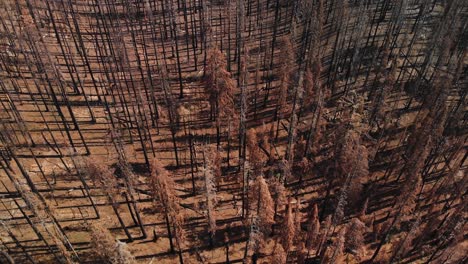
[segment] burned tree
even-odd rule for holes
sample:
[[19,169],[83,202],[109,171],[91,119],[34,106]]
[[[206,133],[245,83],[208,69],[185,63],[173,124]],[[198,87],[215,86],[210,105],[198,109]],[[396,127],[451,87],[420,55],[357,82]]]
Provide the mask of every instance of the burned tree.
[[108,229],[105,227],[103,223],[98,222],[94,223],[90,226],[91,232],[91,247],[95,255],[99,257],[103,262],[108,263],[131,264],[136,262],[133,256],[128,250],[126,244],[115,239]]
[[175,183],[168,171],[162,166],[160,160],[154,159],[152,163],[151,174],[149,181],[149,185],[151,188],[152,194],[154,201],[159,203],[163,211],[169,239],[169,243],[171,252],[175,252],[173,237],[175,240],[178,253],[180,262],[183,263],[182,248],[185,242],[185,231],[183,227],[184,221],[184,215],[177,196],[175,192]]

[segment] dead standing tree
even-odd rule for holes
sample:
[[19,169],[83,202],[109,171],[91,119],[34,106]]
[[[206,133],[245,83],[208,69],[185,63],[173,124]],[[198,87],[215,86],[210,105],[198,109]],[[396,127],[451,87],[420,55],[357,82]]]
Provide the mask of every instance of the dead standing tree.
[[167,109],[167,116],[169,120],[169,126],[172,138],[173,145],[175,158],[177,167],[180,164],[176,136],[177,132],[179,128],[180,116],[179,117],[178,106],[179,104],[177,99],[174,98],[170,84],[168,80],[168,75],[167,70],[165,65],[159,69],[161,77],[161,84],[164,95],[164,98]]
[[256,177],[262,174],[262,171],[264,167],[267,160],[267,157],[260,147],[259,144],[259,133],[255,130],[257,129],[251,128],[253,129],[248,130],[247,135],[246,146],[249,156],[249,163],[251,167],[254,177]]
[[[239,136],[239,154],[244,183],[243,193],[254,207],[257,200],[249,183],[249,176],[258,181],[264,171],[282,172],[283,178],[292,179],[303,153],[318,172],[298,186],[293,182],[269,186],[281,213],[285,194],[295,188],[297,198],[318,191],[317,202],[322,201],[320,179],[330,175],[334,184],[346,177],[345,185],[335,184],[327,189],[324,206],[334,194],[338,202],[333,214],[321,207],[320,215],[330,215],[319,235],[318,208],[309,220],[319,245],[317,255],[343,223],[357,211],[346,206],[360,199],[363,184],[368,183],[367,172],[385,167],[384,184],[379,171],[375,173],[375,192],[389,189],[390,196],[401,191],[403,198],[411,197],[408,208],[401,208],[406,200],[399,200],[397,206],[383,208],[385,192],[369,199],[369,212],[391,211],[382,219],[375,219],[383,228],[377,235],[378,249],[402,236],[392,236],[415,211],[424,220],[434,216],[443,228],[463,228],[464,222],[452,225],[451,215],[463,198],[467,180],[456,172],[465,169],[464,161],[457,167],[450,162],[464,153],[444,146],[465,143],[463,105],[466,101],[462,64],[466,58],[462,1],[287,1],[283,0],[263,1],[178,1],[174,0],[130,2],[92,1],[84,3],[72,1],[20,1],[11,4],[0,17],[0,69],[1,135],[15,122],[11,137],[2,137],[0,166],[9,177],[18,166],[33,192],[44,193],[43,184],[28,170],[37,168],[46,181],[48,176],[43,161],[51,161],[42,150],[42,137],[67,168],[67,154],[59,142],[66,140],[77,150],[89,144],[93,154],[100,142],[90,140],[89,133],[101,130],[105,121],[131,140],[122,144],[134,144],[155,155],[150,124],[154,126],[161,110],[168,120],[177,164],[183,149],[178,140],[178,101],[186,103],[194,93],[185,90],[186,73],[197,66],[197,56],[207,56],[206,75],[218,74],[213,99],[212,119],[216,120],[218,149],[218,157],[224,157],[224,128],[228,127],[228,168],[231,138]],[[103,189],[108,203],[119,210],[125,209],[118,201],[133,193],[129,188],[142,193],[147,192],[133,176],[126,158],[118,157],[124,179],[104,165],[94,177],[97,186]],[[420,245],[411,245],[413,234],[404,233],[403,245],[395,243],[394,260],[405,259],[422,247],[431,249],[427,261],[449,260],[457,240],[447,231],[428,232],[432,234],[445,233],[430,244],[428,238]],[[339,117],[344,113],[336,101],[343,94],[364,97],[365,103],[351,102],[370,112],[358,122],[371,125],[371,133],[342,125],[339,138],[326,137],[342,124],[353,123]],[[275,109],[286,110],[282,117],[280,112],[271,123],[280,133],[274,147],[267,148],[264,131],[245,138],[248,128],[262,123],[266,114],[275,115]],[[352,219],[343,245],[349,253],[359,247],[361,235],[351,232],[363,227]],[[130,197],[125,219],[143,226],[136,204],[144,201]],[[253,216],[250,241],[261,247],[259,232],[263,217],[250,210]],[[281,66],[288,53],[297,53],[298,71],[284,75],[293,68]],[[218,165],[214,177],[205,177],[204,188],[214,190],[223,173]],[[235,113],[237,86],[239,90],[240,133],[229,128],[237,127],[236,114],[223,114],[224,109]],[[327,251],[322,250],[322,255],[337,262],[341,254],[337,247]],[[223,221],[222,214],[207,213],[211,231],[216,230],[216,218]],[[10,240],[12,250],[33,258],[34,254],[20,252],[25,248],[19,236],[19,245]],[[438,94],[440,88],[422,89],[441,80],[448,85],[442,89],[449,95]],[[279,246],[273,262],[286,263],[286,253]],[[248,55],[257,55],[255,80],[248,79],[253,64]],[[257,111],[257,94],[265,92],[264,108]],[[52,195],[62,187],[60,178],[58,183],[47,183]],[[197,135],[199,116],[194,112],[191,130]],[[438,91],[424,99],[410,90],[421,91]],[[223,78],[238,80],[231,93]],[[289,49],[280,38],[289,38],[297,49]],[[298,82],[304,70],[304,99]],[[220,71],[211,71],[213,57],[218,61]],[[211,42],[219,46],[220,52],[206,49]],[[178,95],[185,100],[173,100],[177,93],[169,85],[179,88]],[[458,76],[448,80],[440,77],[441,73]],[[285,149],[287,154],[285,160],[275,161]],[[158,69],[159,62],[170,70],[165,73]],[[173,216],[169,213],[169,227],[174,229]],[[367,161],[367,148],[376,159]],[[399,90],[407,80],[411,89]],[[378,132],[377,148],[371,138]],[[295,248],[299,256],[303,246],[299,243]],[[162,132],[156,140],[168,141]],[[334,95],[328,99],[327,89],[333,89]],[[254,105],[253,117],[246,109]],[[112,201],[106,197],[112,192],[116,193]],[[303,166],[301,173],[308,171],[310,166]],[[84,173],[79,174],[86,188]],[[274,91],[273,98],[268,97],[268,91]],[[282,139],[288,133],[288,145]],[[161,109],[157,99],[168,109]],[[415,250],[405,251],[410,244]],[[158,73],[163,81],[157,84]],[[8,197],[17,194],[8,190]],[[49,248],[51,254],[61,253]],[[223,64],[223,52],[228,54]],[[328,86],[319,84],[326,79]],[[266,163],[264,153],[270,158]],[[224,187],[217,190],[222,195]]]
[[207,52],[207,62],[204,81],[206,89],[209,95],[209,101],[211,109],[210,113],[211,119],[216,121],[217,135],[217,144],[220,145],[221,139],[220,140],[221,126],[222,122],[226,122],[229,123],[234,121],[237,117],[235,109],[235,104],[234,95],[235,97],[236,84],[235,80],[231,78],[231,74],[226,69],[226,57],[216,46],[211,48]]
[[185,243],[186,238],[183,226],[185,220],[182,208],[179,203],[180,199],[176,196],[175,183],[168,171],[162,166],[160,160],[154,159],[152,163],[150,179],[148,183],[151,189],[154,202],[158,201],[164,213],[171,252],[175,252],[173,241],[173,235],[175,239],[179,257],[179,260],[181,264],[183,263],[182,248]]
[[313,210],[311,216],[308,221],[306,238],[306,242],[307,256],[309,256],[311,250],[312,250],[318,246],[320,234],[320,224],[318,212],[318,208],[317,204],[313,204]]
[[293,213],[291,200],[289,200],[287,208],[281,226],[281,230],[280,235],[278,239],[284,250],[287,256],[294,246],[295,236],[296,238],[297,226]]
[[50,207],[45,199],[41,196],[37,194],[32,192],[24,187],[21,183],[14,181],[13,183],[15,187],[18,191],[25,202],[27,207],[38,219],[40,224],[45,231],[50,237],[56,245],[58,249],[64,258],[63,262],[70,264],[75,263],[80,261],[80,259],[69,239],[65,233],[63,228],[57,220],[53,213],[53,208]]
[[117,217],[119,222],[125,233],[129,241],[134,240],[123,220],[119,212],[119,205],[118,198],[121,191],[119,187],[119,183],[116,177],[111,169],[105,164],[101,163],[95,159],[88,158],[83,160],[83,164],[79,165],[83,168],[79,170],[87,173],[94,184],[102,188],[108,201]]
[[[111,138],[114,145],[117,153],[118,159],[117,165],[124,179],[126,188],[126,192],[124,193],[128,206],[129,211],[133,220],[135,224],[139,226],[142,233],[142,239],[147,237],[143,222],[139,212],[138,204],[136,200],[136,194],[135,187],[139,182],[137,177],[132,170],[131,165],[127,159],[127,157],[124,146],[118,133],[111,131]],[[128,199],[130,196],[130,202]]]
[[258,219],[258,227],[260,231],[266,238],[271,232],[271,227],[274,223],[274,218],[275,214],[274,207],[274,202],[267,183],[263,176],[260,175],[255,178],[254,182],[251,187],[252,195],[250,204],[252,207],[251,211],[256,212]]
[[217,228],[216,221],[217,215],[216,217],[215,207],[218,203],[216,195],[216,179],[217,177],[219,182],[220,172],[220,164],[217,162],[218,158],[218,151],[215,146],[210,147],[204,146],[202,148],[203,163],[203,167],[201,171],[203,175],[204,182],[203,187],[205,195],[205,206],[206,212],[205,214],[207,219],[210,242],[210,246],[213,247],[215,242],[214,239],[216,232]]
[[294,47],[289,36],[286,36],[282,38],[283,45],[281,46],[282,56],[280,57],[279,68],[279,83],[278,100],[275,112],[274,120],[278,120],[277,126],[279,126],[279,120],[286,117],[289,114],[291,106],[287,103],[289,91],[292,81],[291,82],[292,76],[296,68],[295,64],[295,60]]
[[91,235],[91,247],[95,255],[99,257],[99,258],[106,263],[127,264],[132,264],[136,263],[134,258],[127,248],[126,244],[117,240],[105,226],[103,222],[97,222],[90,225]]

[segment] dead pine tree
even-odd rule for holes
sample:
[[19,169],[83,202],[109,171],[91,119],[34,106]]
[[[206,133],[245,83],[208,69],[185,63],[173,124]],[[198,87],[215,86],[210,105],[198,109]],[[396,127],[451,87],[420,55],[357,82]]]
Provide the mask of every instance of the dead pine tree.
[[252,199],[251,206],[254,207],[251,211],[256,211],[258,218],[258,227],[265,237],[271,233],[271,227],[274,223],[274,202],[272,197],[267,183],[263,176],[259,174],[255,179],[252,185],[252,192],[253,194],[251,198]]
[[97,222],[92,224],[91,224],[89,228],[91,232],[91,239],[90,246],[94,255],[98,257],[101,262],[112,264],[131,264],[136,263],[135,259],[131,253],[128,249],[126,244],[117,240],[105,226],[103,222]]
[[340,231],[335,239],[335,240],[329,248],[329,250],[325,249],[323,258],[321,259],[321,263],[340,263],[343,261],[342,259],[344,251],[346,228],[344,228],[340,230]]
[[87,158],[82,162],[83,169],[89,176],[94,183],[96,185],[102,188],[107,198],[109,204],[112,208],[115,214],[129,241],[134,240],[123,220],[119,212],[119,205],[118,198],[120,195],[119,183],[116,177],[109,167],[105,164],[95,159]]
[[311,250],[318,246],[319,242],[320,232],[320,224],[318,212],[318,208],[317,204],[314,204],[313,208],[312,213],[308,221],[307,227],[306,242],[307,256],[309,256]]
[[79,262],[80,260],[73,246],[64,231],[64,230],[54,215],[53,210],[48,204],[46,200],[41,196],[27,189],[14,178],[13,183],[23,199],[27,207],[38,220],[43,229],[55,244],[57,248],[62,255],[64,259],[58,261],[70,264]]
[[365,224],[357,218],[353,218],[347,225],[347,231],[345,237],[345,244],[344,246],[347,251],[354,255],[357,261],[361,261],[361,259],[364,255],[364,251],[365,241],[364,236],[367,229]]
[[305,93],[302,111],[312,110],[312,121],[306,135],[306,142],[304,152],[305,156],[309,157],[311,152],[315,156],[319,152],[321,140],[324,138],[324,131],[327,125],[327,121],[324,117],[325,104],[328,97],[328,91],[320,81],[321,67],[319,62],[314,62],[312,66],[312,70],[307,69],[304,79],[304,87]]
[[392,263],[395,261],[398,261],[405,257],[409,252],[412,248],[413,241],[418,233],[420,229],[420,219],[416,219],[411,226],[410,230],[407,232],[403,232],[403,236],[397,241],[393,244],[392,245],[392,249],[393,253],[390,258],[389,262]]
[[285,153],[285,157],[288,161],[292,162],[294,158],[295,150],[297,140],[297,128],[299,119],[298,114],[298,109],[300,110],[304,96],[304,89],[303,85],[304,81],[304,70],[299,68],[298,77],[295,79],[299,79],[294,82],[293,89],[291,92],[292,96],[291,108],[291,112],[289,122],[289,126],[287,130],[288,134],[287,139],[287,144]]
[[216,122],[217,136],[217,145],[220,146],[221,126],[222,122],[226,122],[229,123],[234,121],[237,117],[235,109],[235,99],[236,81],[231,77],[231,73],[227,71],[226,66],[227,64],[225,55],[221,52],[217,46],[210,48],[207,52],[207,62],[204,80],[205,88],[209,96],[210,110],[210,118]]
[[167,70],[164,64],[163,67],[159,67],[159,70],[161,78],[161,86],[163,91],[164,99],[167,109],[167,116],[172,139],[176,164],[178,167],[180,162],[179,159],[179,154],[177,144],[176,134],[179,129],[180,122],[180,118],[179,111],[177,111],[179,105],[179,101],[175,98],[174,98],[170,84],[168,80],[169,78]]
[[254,178],[255,177],[259,176],[262,172],[262,168],[263,169],[267,160],[267,157],[260,147],[259,144],[258,139],[258,135],[257,131],[253,128],[249,130],[248,130],[247,134],[246,147],[248,152],[249,158],[249,163],[251,166]]
[[397,199],[403,207],[403,213],[410,212],[417,203],[417,189],[424,187],[424,183],[422,177],[421,172],[424,168],[432,149],[441,138],[445,129],[444,125],[447,119],[448,110],[446,101],[448,94],[443,83],[437,83],[426,98],[423,104],[423,109],[419,114],[423,116],[416,123],[413,131],[408,138],[405,154],[406,161],[402,167],[400,173],[397,177],[397,181],[404,175],[404,182],[402,183],[401,190],[402,195],[398,198],[407,197],[404,199]]
[[[248,227],[248,239],[245,246],[244,251],[243,263],[250,263],[254,264],[257,263],[258,258],[261,248],[264,247],[265,243],[264,237],[259,227],[259,220],[258,215],[253,214],[248,222],[249,226]],[[250,260],[249,258],[250,255]]]
[[291,105],[288,102],[288,98],[292,81],[291,81],[293,73],[296,67],[295,62],[295,57],[293,45],[291,41],[289,36],[285,36],[282,40],[284,43],[282,47],[282,55],[280,58],[280,62],[279,75],[280,81],[278,94],[277,99],[277,104],[275,110],[274,117],[274,121],[277,121],[276,128],[276,136],[275,140],[277,141],[279,136],[280,124],[282,118],[286,118],[292,109]]
[[272,256],[270,257],[271,261],[271,263],[287,263],[287,254],[283,248],[284,247],[280,244],[277,244],[275,248],[274,249]]
[[[342,194],[346,193],[346,202],[349,203],[349,209],[356,209],[361,200],[363,185],[368,179],[369,170],[368,159],[368,151],[361,138],[361,132],[366,128],[361,128],[360,115],[353,109],[349,111],[345,109],[342,119],[334,131],[334,138],[335,142],[333,148],[334,159],[333,164],[334,170],[328,179],[329,181],[325,197],[325,201],[320,209],[324,212],[327,208],[329,204],[328,202],[332,189],[342,186],[341,191]],[[346,212],[342,211],[341,216]]]
[[181,207],[178,200],[180,200],[176,194],[175,187],[175,183],[168,171],[164,168],[159,160],[153,159],[151,167],[151,173],[149,181],[149,186],[150,186],[154,202],[158,202],[163,211],[167,229],[170,247],[170,251],[174,254],[175,250],[173,239],[174,237],[177,249],[180,263],[183,263],[182,248],[186,240],[185,231],[183,228],[184,221],[184,215]]
[[249,196],[250,202],[249,204],[251,213],[251,219],[248,221],[250,230],[248,235],[249,237],[244,250],[244,262],[246,262],[251,251],[251,256],[250,263],[255,263],[261,253],[260,251],[265,248],[265,242],[270,233],[270,229],[274,221],[273,199],[272,198],[267,184],[262,175],[256,177],[250,185],[250,190],[253,196]]
[[291,199],[288,203],[287,209],[281,227],[281,232],[279,237],[278,238],[287,256],[290,251],[291,251],[293,246],[294,246],[294,242],[297,230],[297,226],[295,222],[294,214],[293,213]]
[[[274,220],[275,220],[279,217],[278,215],[278,211],[281,210],[282,206],[287,203],[287,196],[286,189],[279,179],[275,177],[269,179],[269,184],[270,192],[272,196],[274,203]],[[275,231],[275,225],[272,225],[271,230],[271,235],[274,235]]]
[[139,226],[142,233],[142,239],[146,238],[147,236],[139,211],[138,203],[135,202],[135,198],[136,194],[134,186],[138,184],[138,177],[134,173],[129,162],[121,139],[119,135],[115,136],[115,133],[111,132],[112,140],[118,155],[118,160],[117,164],[125,181],[126,189],[125,197],[128,202],[128,196],[132,200],[128,204],[128,208],[132,218],[135,224]]
[[203,167],[201,170],[204,180],[203,187],[205,194],[205,214],[207,219],[210,245],[212,248],[214,245],[214,238],[216,234],[217,227],[216,222],[216,215],[215,208],[217,204],[216,190],[215,177],[216,174],[221,174],[217,171],[220,170],[219,165],[217,161],[218,152],[216,147],[211,147],[203,146],[202,149],[203,163]]

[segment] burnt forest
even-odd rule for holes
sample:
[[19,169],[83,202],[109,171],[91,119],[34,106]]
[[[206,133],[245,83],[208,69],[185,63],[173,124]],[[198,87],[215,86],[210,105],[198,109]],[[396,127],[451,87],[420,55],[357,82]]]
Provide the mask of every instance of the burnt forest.
[[197,263],[306,264],[391,264],[460,264],[468,262],[468,141],[468,0],[0,0],[0,264],[69,264],[193,264]]

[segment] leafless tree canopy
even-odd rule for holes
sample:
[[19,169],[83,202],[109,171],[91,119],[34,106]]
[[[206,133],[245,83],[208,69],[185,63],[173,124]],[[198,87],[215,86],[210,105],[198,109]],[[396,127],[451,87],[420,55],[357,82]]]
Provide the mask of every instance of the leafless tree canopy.
[[465,0],[111,0],[0,0],[0,263],[322,263],[467,263],[467,255],[467,119],[467,28],[468,6]]

